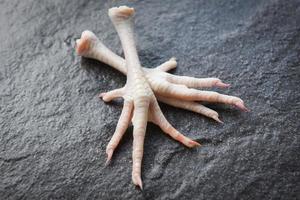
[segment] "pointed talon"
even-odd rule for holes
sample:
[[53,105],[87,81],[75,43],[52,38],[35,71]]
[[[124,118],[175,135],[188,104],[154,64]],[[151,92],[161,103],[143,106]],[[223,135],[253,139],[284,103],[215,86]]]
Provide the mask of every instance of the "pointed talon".
[[111,160],[109,160],[108,157],[104,165],[105,167],[109,165]]
[[143,190],[143,186],[142,181],[140,176],[136,175],[132,175],[132,180],[134,184],[134,185],[138,186],[141,190]]
[[171,74],[167,74],[167,80],[171,83],[175,84],[184,85],[190,88],[203,88],[218,87],[223,88],[228,87],[231,85],[223,83],[220,79],[216,78],[197,78],[186,76],[180,76]]
[[201,146],[201,144],[195,141],[191,141],[188,143],[190,143],[192,147],[197,147]]
[[106,151],[107,157],[107,161],[106,159],[105,166],[107,166],[110,162],[113,154],[113,150],[111,149],[110,149]]
[[222,124],[225,123],[219,119],[218,116],[212,116],[213,119],[218,122]]
[[219,81],[215,83],[215,86],[221,88],[226,88],[230,87],[230,84],[223,83],[222,81]]
[[244,105],[243,101],[236,101],[238,102],[234,102],[234,106],[235,106],[239,109],[245,112],[250,112],[250,110]]
[[[173,138],[186,146],[190,148],[195,148],[193,147],[201,146],[198,142],[194,141],[180,133],[174,128],[173,127],[174,131],[174,133],[175,131],[177,135],[178,134],[177,136],[173,137]],[[170,135],[172,138],[172,133]],[[166,132],[169,133],[171,132]]]

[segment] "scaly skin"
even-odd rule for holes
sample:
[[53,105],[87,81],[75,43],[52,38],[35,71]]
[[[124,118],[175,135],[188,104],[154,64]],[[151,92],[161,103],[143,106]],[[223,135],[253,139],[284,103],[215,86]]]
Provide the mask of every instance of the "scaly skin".
[[168,134],[174,139],[189,147],[199,146],[200,144],[181,134],[173,127],[169,123],[164,116],[160,109],[155,96],[161,101],[174,106],[197,112],[221,122],[218,118],[218,113],[193,101],[200,101],[219,102],[233,105],[243,110],[247,110],[242,100],[236,97],[224,95],[218,93],[206,91],[199,91],[188,87],[229,87],[217,78],[200,79],[189,77],[185,77],[172,75],[165,72],[176,67],[176,60],[173,58],[154,69],[149,69],[141,67],[137,53],[133,35],[133,29],[131,21],[135,9],[124,6],[109,9],[109,16],[117,31],[121,41],[125,56],[126,61],[112,52],[100,42],[96,36],[90,31],[84,31],[80,39],[76,41],[76,50],[79,55],[99,60],[107,64],[112,66],[124,74],[127,74],[127,81],[124,87],[100,94],[104,101],[110,101],[118,97],[124,97],[124,104],[122,112],[115,131],[106,149],[107,157],[107,164],[110,161],[114,151],[132,120],[134,128],[133,135],[133,162],[132,177],[133,183],[142,189],[141,168],[143,154],[144,142],[147,121],[151,121],[161,127],[162,130]]
[[[158,100],[167,104],[195,112],[206,116],[220,122],[218,113],[217,112],[193,101],[203,101],[203,99],[196,96],[188,98],[183,97],[183,98],[178,97],[175,92],[169,91],[173,88],[178,91],[180,91],[182,86],[185,95],[192,94],[193,89],[188,89],[185,87],[195,87],[202,88],[217,87],[224,88],[229,87],[229,84],[225,84],[219,78],[197,78],[173,75],[165,72],[175,68],[177,64],[175,58],[171,58],[170,60],[153,69],[147,68],[143,68],[143,71],[154,93]],[[81,38],[76,41],[76,54],[89,58],[95,59],[111,66],[127,76],[126,62],[123,58],[115,54],[109,49],[90,31],[84,31],[81,36]],[[208,92],[210,97],[212,93],[219,98],[207,99],[211,102],[217,102],[230,104],[235,106],[244,111],[248,111],[241,99],[231,96],[223,95],[216,93]],[[104,101],[108,102],[115,98],[121,97],[122,95],[123,87],[109,92],[100,94]]]
[[[173,128],[165,118],[160,109],[156,99],[148,82],[141,67],[136,48],[133,35],[133,27],[131,21],[131,17],[134,13],[134,9],[123,6],[109,9],[109,16],[115,27],[120,38],[125,55],[127,72],[128,72],[126,84],[120,93],[124,99],[124,107],[115,132],[107,147],[106,152],[108,156],[107,162],[109,162],[115,149],[119,143],[129,124],[132,115],[132,120],[134,128],[133,133],[133,152],[132,156],[133,160],[132,173],[132,180],[134,184],[139,186],[142,190],[141,169],[144,146],[144,141],[147,124],[148,119],[149,120],[157,124],[168,134],[173,138],[178,141],[189,147],[199,146],[200,144],[186,137]],[[105,98],[106,94],[102,96]]]

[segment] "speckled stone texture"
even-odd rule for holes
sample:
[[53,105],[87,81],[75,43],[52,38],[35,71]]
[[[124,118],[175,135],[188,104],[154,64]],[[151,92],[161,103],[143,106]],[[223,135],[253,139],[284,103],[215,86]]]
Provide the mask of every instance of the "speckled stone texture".
[[[1,199],[148,199],[300,199],[300,102],[300,0],[237,0],[141,1],[128,2],[91,0],[40,0],[0,0],[0,194]],[[218,77],[233,86],[228,89],[216,91],[241,97],[250,109],[251,113],[243,113],[228,106],[212,104],[208,106],[218,111],[225,124],[221,125],[205,117],[186,111],[161,104],[167,119],[177,128],[188,136],[202,143],[202,147],[191,150],[169,138],[155,125],[149,124],[147,130],[142,175],[145,190],[141,191],[131,183],[132,127],[128,130],[110,165],[105,168],[105,148],[113,133],[121,111],[122,101],[106,104],[97,97],[97,93],[123,86],[126,79],[122,74],[102,63],[76,56],[73,47],[76,40],[85,29],[93,31],[110,48],[118,54],[123,55],[119,39],[107,15],[108,8],[123,3],[136,8],[136,30],[138,49],[143,66],[154,67],[174,56],[178,57],[178,68],[172,73],[200,77]]]

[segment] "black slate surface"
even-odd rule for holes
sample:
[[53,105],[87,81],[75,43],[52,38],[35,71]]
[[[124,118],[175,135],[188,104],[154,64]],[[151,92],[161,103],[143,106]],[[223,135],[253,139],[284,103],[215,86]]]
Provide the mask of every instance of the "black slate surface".
[[[169,1],[113,1],[55,0],[51,1],[17,0],[0,0],[0,196],[0,200],[9,199],[300,199],[300,144],[299,129],[300,107],[300,0],[279,0]],[[122,86],[126,80],[124,76],[102,63],[76,56],[73,48],[75,40],[84,29],[92,30],[112,50],[121,55],[122,51],[118,37],[107,15],[108,7],[125,4],[136,8],[136,30],[140,59],[144,66],[154,67],[173,56],[178,57],[178,68],[172,73],[200,77],[218,77],[233,86],[229,89],[216,91],[241,97],[251,109],[251,113],[243,113],[227,106],[214,104],[208,106],[218,111],[225,124],[221,125],[202,116],[161,104],[167,119],[179,130],[203,144],[201,148],[190,150],[169,138],[156,126],[149,124],[147,131],[142,175],[145,191],[135,188],[131,181],[132,127],[128,130],[109,167],[104,168],[106,146],[114,130],[121,111],[120,103],[105,104],[97,98],[98,93]]]

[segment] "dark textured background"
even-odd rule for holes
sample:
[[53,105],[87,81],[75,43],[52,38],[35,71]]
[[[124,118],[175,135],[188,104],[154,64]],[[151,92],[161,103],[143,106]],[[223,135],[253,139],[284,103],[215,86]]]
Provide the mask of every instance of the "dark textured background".
[[[18,0],[0,0],[0,196],[0,200],[13,199],[300,199],[300,144],[299,129],[300,107],[300,0],[275,0],[173,1],[139,1],[121,2],[117,1],[55,0],[50,1]],[[144,192],[135,188],[131,181],[132,127],[128,130],[109,167],[104,168],[106,146],[114,130],[121,111],[120,103],[105,104],[97,98],[98,93],[122,86],[126,78],[118,72],[99,62],[76,56],[73,48],[75,40],[86,29],[92,30],[112,50],[121,55],[122,51],[118,37],[107,15],[108,8],[121,4],[127,4],[136,8],[136,30],[140,59],[144,66],[154,67],[173,56],[178,57],[178,68],[172,73],[200,77],[218,77],[233,86],[221,92],[242,97],[250,109],[251,113],[244,113],[223,105],[208,105],[218,111],[225,124],[221,125],[209,119],[190,112],[161,105],[166,116],[175,127],[203,144],[201,148],[190,150],[169,138],[156,126],[149,124],[147,131],[142,176],[144,184]]]

